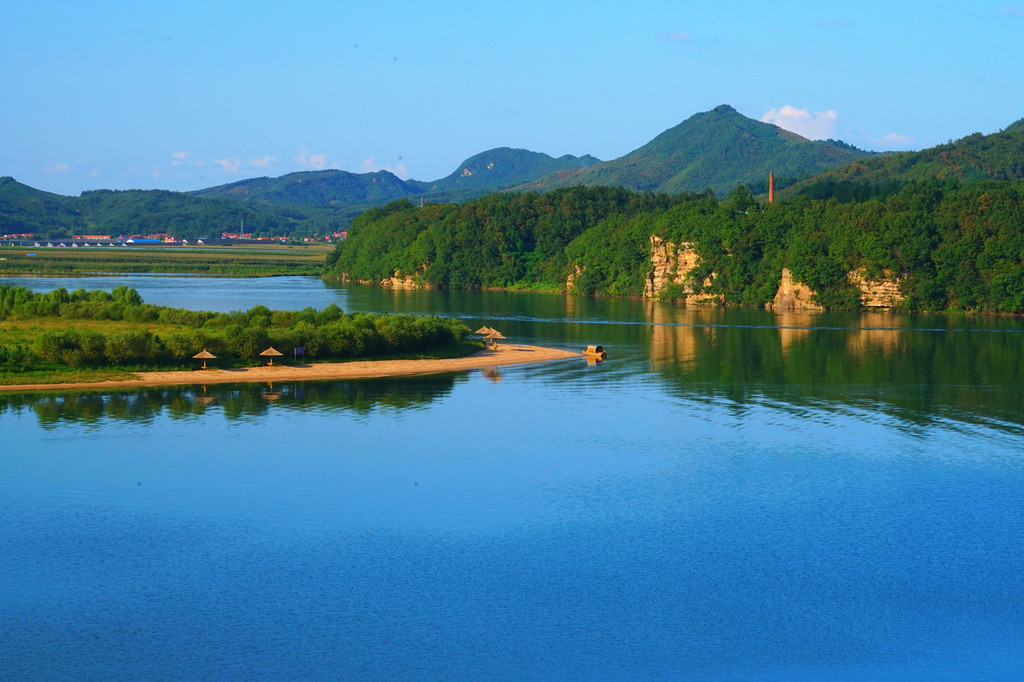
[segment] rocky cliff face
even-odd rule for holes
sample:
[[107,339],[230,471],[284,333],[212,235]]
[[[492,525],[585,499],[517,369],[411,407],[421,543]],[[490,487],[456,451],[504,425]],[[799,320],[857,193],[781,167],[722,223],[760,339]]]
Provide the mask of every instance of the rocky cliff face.
[[780,286],[770,306],[777,310],[802,310],[823,311],[825,308],[814,302],[815,292],[801,282],[794,281],[791,273],[788,268],[783,268]]
[[379,281],[354,279],[347,276],[342,276],[342,281],[383,287],[397,289],[431,289],[430,285],[426,283],[421,283],[416,281],[414,275],[399,276],[396,270],[391,276],[383,278]]
[[871,280],[866,278],[862,270],[848,272],[848,279],[852,285],[859,289],[861,293],[861,305],[866,308],[894,308],[899,306],[906,300],[900,289],[901,278],[895,277],[893,272],[885,271],[882,279]]
[[390,278],[385,278],[380,282],[380,286],[396,289],[427,289],[429,286],[417,283],[414,279],[413,275],[407,275],[401,278],[396,271]]
[[585,268],[577,264],[568,275],[566,280],[565,291],[573,294],[575,283],[575,279],[584,272]]
[[[687,305],[698,304],[720,304],[722,300],[721,294],[695,293],[696,288],[690,277],[691,273],[699,264],[700,260],[692,242],[683,242],[677,245],[652,234],[651,239],[651,260],[652,270],[648,273],[644,289],[644,298],[657,298],[671,284],[681,285]],[[714,279],[714,272],[702,284],[704,288],[710,286]]]

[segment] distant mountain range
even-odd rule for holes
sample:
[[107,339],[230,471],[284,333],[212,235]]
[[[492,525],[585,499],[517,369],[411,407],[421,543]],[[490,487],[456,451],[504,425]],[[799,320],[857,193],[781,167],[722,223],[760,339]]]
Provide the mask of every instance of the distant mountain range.
[[448,176],[431,182],[413,180],[403,181],[387,171],[359,174],[336,170],[293,173],[277,178],[255,178],[193,192],[196,196],[234,198],[268,203],[310,206],[379,205],[404,197],[422,197],[426,202],[463,201],[491,192],[510,189],[543,191],[573,185],[619,186],[632,190],[670,193],[699,192],[709,188],[721,195],[742,183],[756,193],[767,190],[768,173],[774,171],[778,188],[840,165],[869,157],[873,154],[838,141],[811,141],[776,126],[747,118],[726,104],[707,112],[697,114],[619,159],[603,162],[591,155],[554,157],[533,151],[500,147],[469,157]]
[[34,189],[9,178],[0,178],[0,233],[36,232],[44,235],[77,232],[123,233],[164,232],[193,237],[240,230],[290,236],[343,230],[361,211],[406,197],[434,203],[466,201],[494,191],[517,190],[545,191],[574,185],[617,186],[631,190],[673,194],[710,189],[720,196],[742,183],[754,194],[765,194],[769,172],[775,172],[776,188],[822,196],[865,198],[901,182],[927,177],[952,178],[965,182],[981,179],[1014,179],[1024,177],[1024,119],[993,135],[976,134],[955,142],[914,153],[874,154],[835,140],[811,141],[773,125],[747,118],[726,104],[691,117],[623,157],[606,162],[589,155],[553,157],[533,151],[500,147],[472,156],[446,177],[430,182],[401,179],[387,171],[360,174],[337,170],[297,172],[274,178],[254,178],[186,193],[155,190],[93,191],[71,198]]
[[422,195],[431,201],[453,201],[464,200],[524,183],[559,171],[582,168],[600,161],[592,156],[578,157],[567,155],[555,159],[546,154],[520,149],[501,147],[478,154],[466,160],[447,177],[430,182],[412,180],[404,181],[387,171],[359,174],[338,170],[326,170],[291,173],[277,178],[255,178],[192,192],[197,196],[241,199],[258,202],[304,206],[337,206],[347,204],[365,206],[381,205],[400,198]]

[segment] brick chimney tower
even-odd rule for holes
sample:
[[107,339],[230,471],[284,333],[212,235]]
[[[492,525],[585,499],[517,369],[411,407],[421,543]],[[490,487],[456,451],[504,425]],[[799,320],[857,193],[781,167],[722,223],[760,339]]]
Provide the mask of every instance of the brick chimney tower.
[[773,172],[770,172],[769,181],[768,202],[773,204],[774,198],[774,176]]

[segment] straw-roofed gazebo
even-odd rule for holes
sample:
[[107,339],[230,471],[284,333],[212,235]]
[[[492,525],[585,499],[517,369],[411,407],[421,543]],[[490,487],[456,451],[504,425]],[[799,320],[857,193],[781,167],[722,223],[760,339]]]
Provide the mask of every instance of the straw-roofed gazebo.
[[206,360],[211,359],[215,359],[217,357],[204,348],[202,351],[194,355],[192,359],[203,359],[203,364],[202,369],[207,369]]
[[492,333],[486,336],[485,338],[491,340],[492,347],[497,348],[497,342],[500,338],[502,340],[506,338],[500,332],[496,330],[492,330]]
[[272,366],[274,357],[278,357],[284,354],[272,347],[272,346],[267,349],[261,352],[259,356],[268,357],[269,359],[269,365]]

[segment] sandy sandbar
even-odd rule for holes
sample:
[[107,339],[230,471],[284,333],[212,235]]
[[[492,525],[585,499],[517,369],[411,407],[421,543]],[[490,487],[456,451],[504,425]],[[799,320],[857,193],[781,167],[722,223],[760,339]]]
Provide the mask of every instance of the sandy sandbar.
[[322,363],[306,365],[280,365],[243,368],[198,370],[194,371],[160,371],[139,373],[130,378],[92,382],[0,385],[0,391],[22,391],[113,388],[226,383],[239,383],[283,381],[305,381],[368,378],[454,372],[492,367],[518,365],[581,357],[582,353],[558,349],[518,344],[503,344],[495,349],[487,349],[467,357],[439,359],[355,361],[344,363]]

